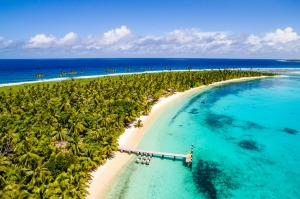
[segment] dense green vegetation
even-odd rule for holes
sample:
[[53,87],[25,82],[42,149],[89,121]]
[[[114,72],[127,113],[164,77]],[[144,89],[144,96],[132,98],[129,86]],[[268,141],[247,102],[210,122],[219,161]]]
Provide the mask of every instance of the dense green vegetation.
[[203,71],[171,72],[117,76],[109,76],[101,78],[88,80],[73,80],[61,82],[41,83],[18,86],[17,89],[2,88],[0,98],[0,198],[83,198],[87,193],[87,183],[90,179],[90,173],[109,158],[113,157],[118,145],[117,139],[124,131],[127,126],[134,125],[138,128],[142,126],[141,122],[136,120],[140,115],[149,113],[153,104],[162,96],[166,96],[178,91],[182,91],[205,84],[206,85],[214,82],[236,78],[263,75],[253,71],[225,70],[217,71]]

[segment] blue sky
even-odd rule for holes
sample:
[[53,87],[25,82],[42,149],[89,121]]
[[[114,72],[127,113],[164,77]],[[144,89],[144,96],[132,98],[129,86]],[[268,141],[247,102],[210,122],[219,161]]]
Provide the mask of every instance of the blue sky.
[[262,58],[299,58],[300,50],[300,41],[299,37],[300,31],[300,1],[296,0],[150,0],[72,0],[0,0],[0,58],[35,58],[58,57],[197,57]]

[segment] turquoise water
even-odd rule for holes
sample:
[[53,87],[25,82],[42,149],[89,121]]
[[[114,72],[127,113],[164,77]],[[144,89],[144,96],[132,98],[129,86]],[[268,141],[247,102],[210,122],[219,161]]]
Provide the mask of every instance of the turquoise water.
[[122,171],[107,194],[106,198],[143,198],[147,199],[154,198],[160,199],[173,198],[300,198],[300,129],[299,125],[300,117],[300,75],[290,74],[286,76],[238,83],[227,84],[209,89],[200,93],[196,93],[181,99],[171,105],[156,118],[147,129],[143,138],[138,148],[152,150],[179,153],[185,153],[190,149],[191,143],[195,146],[192,169],[185,167],[181,160],[153,158],[149,166],[134,164],[135,155],[132,160]]

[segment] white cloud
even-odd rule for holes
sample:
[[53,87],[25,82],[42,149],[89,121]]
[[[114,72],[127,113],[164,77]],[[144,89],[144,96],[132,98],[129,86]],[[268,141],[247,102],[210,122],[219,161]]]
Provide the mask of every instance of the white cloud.
[[25,44],[25,48],[45,48],[49,47],[55,43],[56,39],[54,36],[50,35],[51,36],[47,36],[44,34],[38,34],[35,36],[30,38],[30,39],[27,44],[26,46]]
[[284,51],[288,52],[291,51],[300,51],[299,47],[300,43],[299,37],[296,32],[295,33],[291,27],[288,27],[284,29],[278,29],[274,32],[270,32],[265,34],[261,37],[256,36],[252,34],[248,37],[245,43],[245,44],[249,44],[249,50],[253,52],[261,51],[259,52]]
[[293,32],[293,29],[290,27],[288,27],[283,30],[279,29],[278,29],[274,32],[268,33],[264,36],[263,40],[267,42],[268,42],[269,45],[274,45],[278,43],[285,43],[297,40],[299,39],[299,37],[296,32]]
[[30,39],[24,47],[27,48],[43,48],[56,47],[60,47],[69,46],[75,43],[77,36],[74,32],[71,32],[67,34],[62,38],[58,39],[54,36],[52,35],[48,36],[44,34],[38,34],[33,37],[30,38]]
[[72,32],[71,32],[67,34],[62,38],[60,39],[56,42],[58,45],[67,46],[65,45],[70,45],[74,44],[78,37],[76,33]]
[[258,37],[252,34],[247,38],[247,39],[245,43],[255,45],[259,44],[261,41],[262,40]]
[[204,42],[212,38],[218,39],[222,39],[225,38],[224,35],[220,37],[220,34],[222,33],[214,32],[204,32],[197,29],[177,29],[168,33],[165,39],[173,41],[177,41],[177,42],[182,44],[187,43],[191,43],[199,42],[203,41]]
[[195,36],[192,31],[176,29],[177,30],[172,31],[168,33],[167,32],[166,40],[170,41],[170,42],[174,41],[172,42],[182,43],[180,44],[188,43],[192,42],[195,37]]
[[13,45],[13,40],[6,40],[4,37],[0,36],[0,48],[4,48],[9,47],[12,43]]
[[245,42],[246,45],[249,45],[248,48],[249,51],[254,52],[255,52],[261,48],[262,48],[263,45],[261,43],[262,39],[252,34],[249,36],[248,37]]
[[122,27],[118,28],[105,32],[103,38],[103,42],[106,44],[111,44],[121,40],[131,35],[131,30],[129,29],[125,26],[120,26]]
[[[283,29],[279,29],[260,35],[251,34],[247,35],[229,34],[225,32],[214,32],[202,31],[196,28],[188,29],[176,29],[166,33],[158,37],[147,35],[136,35],[126,26],[122,26],[97,35],[90,35],[84,38],[79,38],[76,33],[70,32],[61,38],[58,38],[52,35],[38,34],[33,37],[27,42],[20,45],[26,48],[32,48],[31,53],[41,52],[33,49],[48,49],[43,52],[52,52],[58,53],[62,52],[73,56],[88,55],[103,57],[104,56],[121,56],[166,57],[262,57],[266,55],[280,55],[280,53],[291,54],[296,54],[300,52],[300,39],[298,34],[290,27]],[[0,48],[4,42],[9,44],[8,40],[4,40],[4,38],[0,37]],[[50,51],[49,48],[54,49]]]
[[101,36],[94,36],[90,35],[83,41],[82,46],[84,46],[88,49],[93,49],[111,51],[109,52],[116,51],[122,51],[127,50],[131,48],[133,43],[135,42],[137,37],[132,34],[130,29],[125,26],[121,26],[120,28],[113,29],[106,32]]
[[217,53],[221,51],[227,52],[233,42],[231,41],[225,33],[219,32],[207,32],[201,31],[197,29],[177,29],[167,33],[163,36],[159,38],[144,37],[140,38],[138,42],[136,42],[143,51],[147,51],[148,48],[150,52],[151,51],[158,52],[158,54],[164,53],[178,55],[194,55],[192,56],[203,54],[210,52],[213,53]]

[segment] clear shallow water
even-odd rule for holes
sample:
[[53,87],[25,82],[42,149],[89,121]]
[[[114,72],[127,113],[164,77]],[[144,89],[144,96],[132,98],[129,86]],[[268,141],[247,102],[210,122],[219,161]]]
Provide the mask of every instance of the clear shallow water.
[[193,142],[195,147],[193,159],[193,166],[191,170],[183,165],[183,162],[157,158],[153,158],[149,166],[130,163],[123,170],[107,194],[106,198],[226,198],[300,198],[300,130],[299,126],[300,116],[300,74],[288,74],[287,76],[253,81],[222,85],[200,93],[194,94],[174,103],[151,123],[138,148],[178,153],[186,153]]
[[63,78],[68,78],[72,77],[67,72],[73,71],[77,71],[77,74],[73,77],[86,76],[91,76],[113,74],[114,72],[106,72],[105,68],[111,68],[117,73],[127,73],[124,67],[130,68],[130,72],[142,72],[151,70],[153,71],[169,69],[178,70],[187,69],[187,66],[191,66],[195,69],[214,68],[224,68],[228,67],[235,68],[294,68],[300,68],[300,62],[286,62],[275,60],[249,59],[177,59],[159,58],[155,59],[151,58],[118,58],[114,59],[0,59],[0,85],[6,85],[12,83],[28,82],[37,81],[36,74],[40,73],[44,74],[41,80],[58,79],[61,71],[64,71],[68,74]]

